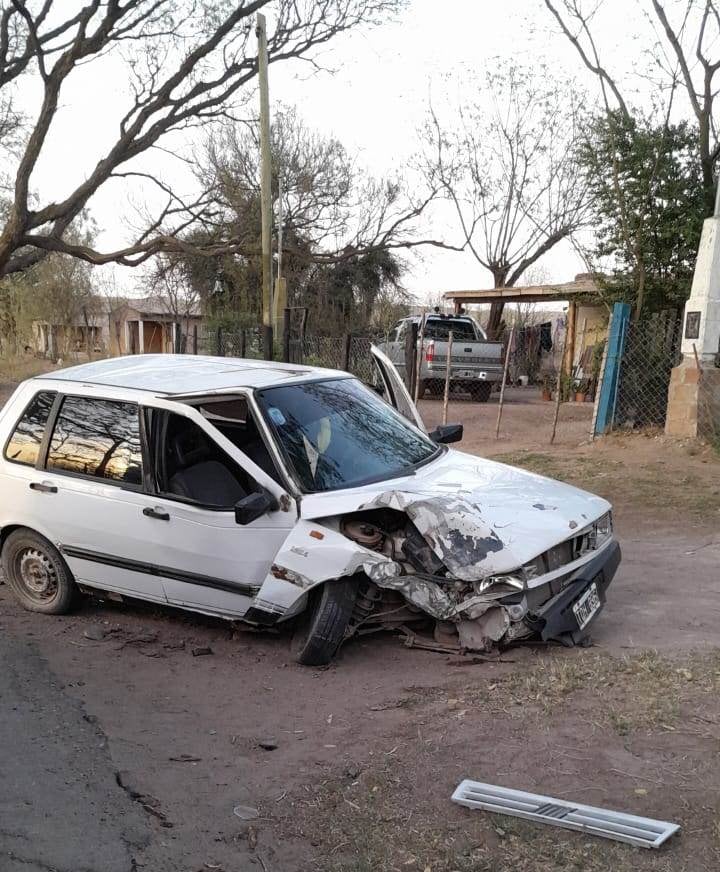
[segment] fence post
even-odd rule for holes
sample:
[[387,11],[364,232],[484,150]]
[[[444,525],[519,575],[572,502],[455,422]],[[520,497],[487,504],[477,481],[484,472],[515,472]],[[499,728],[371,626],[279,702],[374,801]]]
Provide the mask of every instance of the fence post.
[[246,352],[246,333],[245,328],[240,329],[239,358],[245,358]]
[[343,336],[343,345],[342,370],[348,372],[350,368],[351,347],[352,335],[348,333]]
[[222,327],[218,325],[217,332],[217,352],[218,356],[224,356],[223,331]]
[[556,387],[556,392],[554,414],[552,431],[549,444],[553,444],[556,434],[562,390],[562,381],[564,373],[563,364],[568,343],[569,323],[566,318],[566,323],[561,358],[561,366],[558,372]]
[[444,388],[442,424],[447,425],[447,417],[449,394],[453,340],[453,331],[449,330],[448,336],[447,351],[446,368]]
[[495,439],[499,439],[499,435],[504,402],[505,390],[509,365],[509,360],[515,332],[515,328],[513,325],[508,339],[503,372],[496,427]]
[[594,431],[594,435],[600,435],[611,429],[615,413],[615,404],[617,400],[620,364],[624,350],[630,316],[630,305],[626,303],[615,303],[608,331],[607,354],[602,380],[599,389],[597,412]]
[[405,340],[405,352],[404,356],[405,364],[405,378],[406,386],[412,398],[415,394],[415,381],[416,375],[417,351],[418,325],[411,321]]
[[198,326],[196,322],[193,327],[193,351],[194,355],[198,355]]
[[291,313],[289,308],[285,307],[283,310],[282,335],[283,360],[287,363],[290,363],[290,317]]

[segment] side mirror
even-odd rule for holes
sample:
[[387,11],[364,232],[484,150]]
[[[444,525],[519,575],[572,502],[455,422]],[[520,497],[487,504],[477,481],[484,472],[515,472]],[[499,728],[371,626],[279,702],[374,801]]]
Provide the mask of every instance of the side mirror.
[[432,431],[428,435],[431,440],[438,444],[449,444],[461,441],[463,437],[463,424],[447,424],[443,425],[439,425]]
[[274,498],[264,491],[249,494],[235,504],[235,519],[237,524],[245,526],[249,524],[271,511],[277,509],[277,504]]

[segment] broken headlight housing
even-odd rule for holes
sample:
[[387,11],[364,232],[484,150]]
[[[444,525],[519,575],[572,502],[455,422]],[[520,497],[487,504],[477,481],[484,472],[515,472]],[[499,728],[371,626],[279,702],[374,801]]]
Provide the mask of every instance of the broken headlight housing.
[[559,569],[581,558],[591,551],[601,548],[613,535],[612,511],[609,511],[583,530],[577,535],[554,546],[522,566],[522,574],[526,583],[546,574]]
[[612,536],[613,532],[612,512],[608,511],[595,522],[592,526],[592,537],[594,541],[594,547],[598,548]]
[[501,575],[491,576],[473,583],[474,593],[481,594],[492,588],[497,591],[499,585],[507,589],[507,593],[517,590],[525,590],[525,580],[519,575]]

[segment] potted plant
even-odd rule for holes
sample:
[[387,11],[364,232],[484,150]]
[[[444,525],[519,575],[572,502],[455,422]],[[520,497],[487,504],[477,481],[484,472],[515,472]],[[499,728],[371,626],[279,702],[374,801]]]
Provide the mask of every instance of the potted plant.
[[575,402],[584,403],[590,390],[590,379],[583,378],[575,382]]
[[542,399],[545,401],[551,401],[552,399],[553,388],[556,381],[556,375],[550,371],[545,371],[542,376]]

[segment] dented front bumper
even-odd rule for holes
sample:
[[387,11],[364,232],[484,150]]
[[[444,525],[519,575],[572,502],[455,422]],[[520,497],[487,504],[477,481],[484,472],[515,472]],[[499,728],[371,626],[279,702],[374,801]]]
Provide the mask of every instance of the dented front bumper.
[[[545,641],[555,640],[565,644],[577,644],[588,637],[592,625],[603,610],[606,599],[605,593],[616,572],[621,560],[621,548],[617,541],[613,540],[568,579],[564,581],[562,590],[527,614],[524,620],[529,629]],[[594,582],[597,589],[601,605],[584,627],[580,626],[573,607],[581,598]]]

